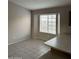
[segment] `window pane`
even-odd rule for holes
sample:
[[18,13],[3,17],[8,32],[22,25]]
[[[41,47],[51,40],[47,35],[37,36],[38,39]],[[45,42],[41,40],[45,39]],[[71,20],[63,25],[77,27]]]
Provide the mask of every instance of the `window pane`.
[[47,29],[52,30],[56,30],[56,27],[50,27]]
[[54,15],[47,15],[49,16],[49,20],[50,19],[56,18],[56,14],[52,14]]
[[43,19],[47,19],[47,15],[40,15],[40,20],[42,18]]
[[40,15],[40,32],[50,33],[55,34],[56,34],[56,14],[51,14],[53,15]]
[[56,19],[49,19],[49,22],[56,22]]
[[50,23],[47,25],[52,26],[56,26],[56,23]]
[[40,18],[40,32],[47,32],[47,16],[45,15],[41,15]]

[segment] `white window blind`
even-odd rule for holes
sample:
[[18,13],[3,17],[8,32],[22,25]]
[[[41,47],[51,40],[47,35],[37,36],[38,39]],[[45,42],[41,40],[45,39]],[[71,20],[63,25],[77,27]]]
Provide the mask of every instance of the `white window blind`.
[[40,32],[49,33],[56,34],[56,14],[53,14],[49,15],[40,15]]

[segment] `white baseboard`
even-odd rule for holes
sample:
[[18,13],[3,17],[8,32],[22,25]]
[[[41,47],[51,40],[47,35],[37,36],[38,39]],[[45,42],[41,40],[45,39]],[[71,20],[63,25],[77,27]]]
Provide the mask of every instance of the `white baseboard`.
[[7,44],[10,45],[11,45],[22,41],[27,40],[32,38],[26,38],[21,40],[20,40]]

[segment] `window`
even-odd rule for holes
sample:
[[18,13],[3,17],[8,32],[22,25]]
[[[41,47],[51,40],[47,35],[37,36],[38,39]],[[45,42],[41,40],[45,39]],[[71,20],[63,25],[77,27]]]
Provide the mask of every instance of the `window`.
[[55,34],[56,34],[56,14],[49,14],[47,15],[40,15],[40,32],[48,33]]

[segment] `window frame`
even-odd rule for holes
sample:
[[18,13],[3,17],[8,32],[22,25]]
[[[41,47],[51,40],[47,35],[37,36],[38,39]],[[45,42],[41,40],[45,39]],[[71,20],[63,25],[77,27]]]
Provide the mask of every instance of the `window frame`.
[[[40,14],[38,17],[38,32],[41,33],[51,34],[56,35],[58,34],[58,29],[57,31],[58,27],[58,13],[49,13],[45,14]],[[43,32],[40,32],[40,15],[53,15],[51,14],[56,14],[56,34]]]

